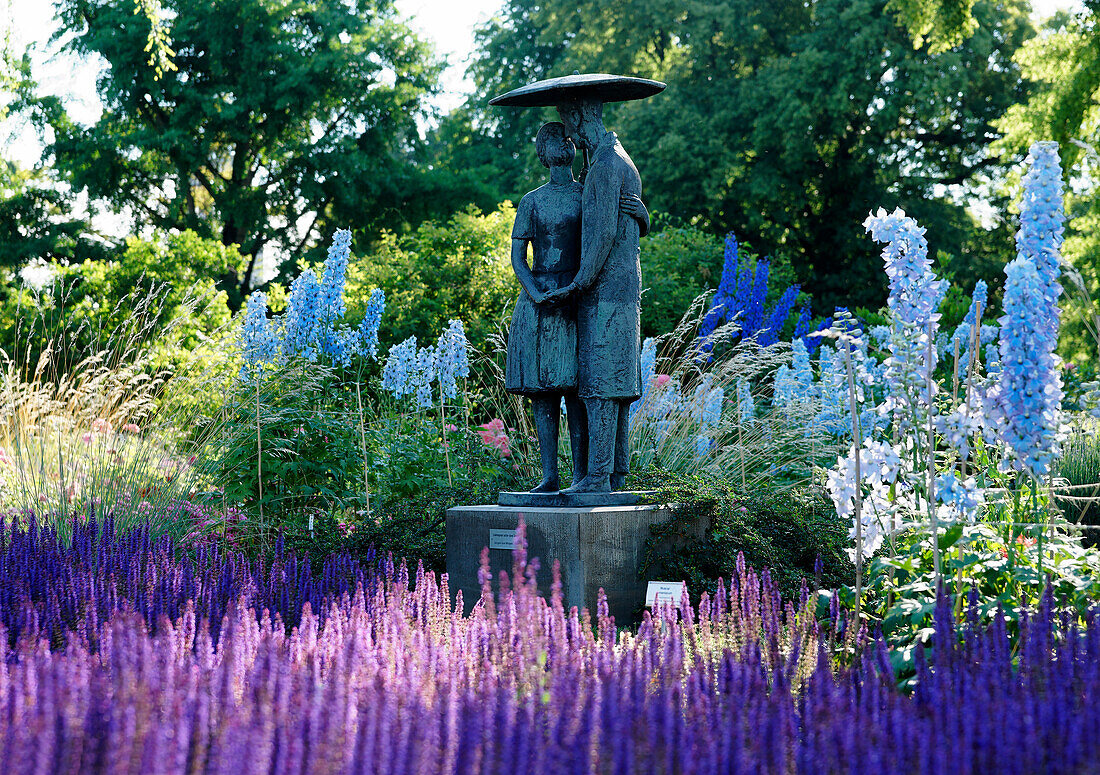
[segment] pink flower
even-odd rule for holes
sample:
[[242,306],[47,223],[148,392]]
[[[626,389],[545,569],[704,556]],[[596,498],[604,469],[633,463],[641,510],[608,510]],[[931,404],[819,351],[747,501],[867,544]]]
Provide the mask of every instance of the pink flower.
[[511,457],[510,440],[508,436],[504,431],[505,426],[502,420],[498,418],[479,426],[480,430],[477,431],[482,443],[486,446],[491,446],[498,450],[503,457]]
[[458,431],[458,427],[456,425],[452,424],[446,424],[444,427],[447,432],[454,432]]
[[92,421],[91,428],[93,432],[108,433],[113,430],[113,426],[111,422],[104,418],[98,418]]
[[14,466],[14,462],[3,447],[0,447],[0,464],[5,465],[9,465]]
[[671,381],[670,375],[666,374],[656,374],[653,378],[653,386],[657,388],[662,388],[666,385]]
[[124,432],[135,434],[139,433],[139,427],[135,423],[131,422],[123,425],[121,429]]
[[86,444],[91,444],[93,437],[91,432],[85,432],[81,437],[82,441]]

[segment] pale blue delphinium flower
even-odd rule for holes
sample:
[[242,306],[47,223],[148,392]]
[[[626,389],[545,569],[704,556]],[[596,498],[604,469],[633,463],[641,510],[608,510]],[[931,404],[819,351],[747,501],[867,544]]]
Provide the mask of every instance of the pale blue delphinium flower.
[[248,382],[262,378],[264,370],[277,363],[279,359],[278,339],[267,316],[268,306],[265,292],[255,291],[248,297],[245,317],[238,336],[238,344],[245,362],[240,371],[239,377],[241,381]]
[[977,516],[977,511],[984,502],[984,492],[978,485],[974,477],[962,480],[953,471],[947,471],[936,476],[934,489],[936,500],[942,505],[937,511],[938,520],[949,524],[955,522],[959,517],[972,524]]
[[818,429],[832,436],[840,438],[851,434],[850,408],[847,387],[847,376],[843,358],[831,345],[823,344],[819,350],[819,386],[821,403],[814,423]]
[[434,347],[419,348],[416,355],[415,368],[411,375],[412,380],[412,392],[415,396],[419,407],[423,409],[431,408],[434,403],[434,396],[432,388],[432,384],[437,378],[439,374],[439,351]]
[[878,325],[871,328],[869,332],[870,338],[877,349],[884,349],[889,342],[891,337],[891,330],[889,326],[885,325]]
[[745,424],[751,423],[756,419],[755,404],[749,384],[747,380],[743,378],[738,380],[737,385],[738,417],[740,423]]
[[703,374],[699,382],[695,387],[689,407],[688,407],[694,420],[698,423],[703,424],[706,410],[706,401],[713,385],[713,375],[709,374]]
[[773,384],[773,403],[777,406],[787,407],[795,400],[796,390],[792,367],[785,363],[779,366],[776,371]]
[[315,273],[306,267],[292,283],[286,312],[284,319],[283,354],[287,357],[301,357],[314,361],[317,356],[317,336],[320,319],[319,301],[320,289]]
[[720,387],[714,387],[708,391],[704,399],[702,415],[702,424],[706,426],[715,427],[721,423],[722,407],[724,399],[724,393]]
[[361,340],[359,332],[346,326],[322,327],[318,332],[318,344],[320,351],[326,355],[332,362],[344,367],[348,367],[360,352],[360,344]]
[[1045,281],[1030,258],[1019,257],[1006,266],[1006,282],[1000,338],[1000,370],[983,403],[987,410],[987,428],[1004,443],[1007,453],[1001,468],[1028,472],[1037,479],[1046,475],[1057,449],[1057,436],[1062,389],[1060,374],[1060,360],[1056,354],[1057,330],[1050,327],[1049,311],[1045,307],[1048,297]]
[[370,358],[376,357],[378,348],[378,335],[385,309],[385,295],[383,290],[376,288],[371,292],[364,316],[358,328],[360,352]]
[[772,400],[777,406],[788,407],[812,402],[816,396],[816,390],[814,386],[814,368],[810,361],[810,351],[806,349],[806,344],[800,339],[796,339],[791,342],[791,365],[784,364],[775,371],[775,381],[772,391]]
[[999,346],[999,342],[993,342],[985,345],[986,374],[988,378],[994,377],[1000,372],[1001,368]]
[[645,405],[651,394],[656,373],[655,369],[657,345],[656,339],[650,337],[643,340],[640,356],[641,386],[641,396],[631,404],[629,411],[630,417],[633,418],[641,408]]
[[791,377],[795,393],[794,400],[802,402],[810,402],[815,396],[814,376],[809,352],[803,340],[797,338],[792,344]]
[[346,280],[346,273],[350,257],[350,247],[352,236],[350,230],[342,229],[335,232],[325,261],[320,288],[319,305],[321,323],[326,326],[332,326],[345,315],[346,307],[343,298]]
[[875,241],[885,244],[882,254],[889,283],[888,307],[894,322],[885,376],[889,400],[883,410],[891,414],[903,430],[917,421],[918,410],[927,409],[927,385],[936,365],[936,347],[929,348],[929,336],[936,337],[939,318],[938,307],[946,292],[946,283],[934,276],[925,237],[925,230],[899,208],[889,214],[882,208],[865,220],[864,225]]
[[881,376],[877,362],[868,355],[866,338],[862,332],[860,323],[846,308],[837,308],[832,325],[817,335],[823,339],[836,340],[838,346],[822,345],[819,356],[820,378],[818,391],[820,406],[815,423],[816,427],[837,438],[844,438],[853,435],[852,403],[848,372],[849,366],[845,354],[850,361],[856,404],[862,407],[859,418],[863,437],[870,435],[881,423],[875,400],[875,387]]
[[1040,279],[1044,297],[1045,324],[1056,331],[1059,324],[1058,298],[1061,293],[1060,276],[1060,251],[1063,240],[1065,217],[1062,199],[1062,173],[1057,142],[1033,143],[1026,161],[1031,166],[1023,178],[1023,191],[1020,209],[1020,222],[1016,237],[1017,255],[1032,261]]
[[382,387],[397,398],[402,398],[415,390],[415,379],[413,375],[416,370],[417,348],[417,341],[414,335],[399,344],[391,346],[383,368],[382,381]]
[[983,314],[988,308],[988,286],[984,280],[978,280],[975,285],[970,306],[960,325],[956,329],[952,338],[952,350],[957,342],[959,355],[959,371],[960,379],[966,380],[968,373],[971,341],[975,332],[975,324],[978,324],[979,343],[982,327],[980,322],[979,307]]
[[712,439],[704,433],[696,434],[695,441],[695,453],[697,458],[702,458],[709,454],[712,447]]
[[468,352],[468,344],[461,321],[452,318],[447,328],[439,338],[436,348],[437,377],[444,397],[450,399],[457,397],[456,378],[465,378],[469,376]]

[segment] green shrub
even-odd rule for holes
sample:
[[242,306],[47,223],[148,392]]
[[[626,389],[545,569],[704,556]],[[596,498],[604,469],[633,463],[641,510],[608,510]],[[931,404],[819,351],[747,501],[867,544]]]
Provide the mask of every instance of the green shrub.
[[374,509],[370,518],[358,522],[347,543],[352,552],[363,553],[370,547],[382,553],[392,552],[394,556],[423,561],[426,569],[441,573],[446,570],[445,538],[445,518],[447,509],[457,506],[496,503],[500,490],[516,490],[520,485],[514,476],[502,472],[497,475],[481,479],[474,479],[461,486],[438,485],[414,494],[387,499]]
[[[1068,616],[1068,621],[1082,622],[1100,594],[1100,551],[1085,548],[1070,526],[1057,516],[1046,517],[1032,525],[1014,527],[1009,521],[1018,512],[1002,502],[985,521],[969,524],[958,522],[941,531],[937,539],[943,563],[942,590],[947,599],[953,601],[955,620],[960,624],[970,618],[986,624],[1003,615],[1012,648],[1019,648],[1019,620],[1039,608],[1045,594],[1056,614]],[[865,584],[861,591],[861,614],[870,628],[880,628],[891,649],[890,659],[902,686],[913,681],[917,645],[927,645],[933,632],[937,598],[937,579],[934,571],[932,533],[918,528],[898,535],[894,553],[882,552],[869,559]],[[823,590],[818,593],[817,615],[827,621],[833,594],[839,596],[839,605],[851,612],[855,607],[855,590],[849,585],[833,591]]]
[[37,294],[25,289],[0,289],[0,349],[34,363],[43,349],[51,345],[83,353],[129,347],[154,346],[157,365],[168,366],[192,360],[191,352],[207,344],[210,337],[229,323],[231,315],[225,293],[216,289],[216,281],[240,270],[243,259],[235,249],[186,231],[151,240],[130,237],[119,254],[107,260],[91,260],[60,267],[51,284]]
[[737,492],[731,482],[694,476],[675,475],[650,468],[633,477],[633,488],[656,491],[650,501],[677,504],[674,519],[654,530],[647,547],[643,571],[649,579],[684,580],[693,594],[712,589],[719,577],[730,579],[736,569],[739,554],[743,554],[745,563],[757,569],[767,568],[786,598],[797,596],[803,582],[813,587],[834,587],[851,578],[854,571],[844,551],[847,544],[847,527],[839,523],[832,505],[822,493],[810,488],[775,493],[764,490],[744,494]]
[[721,277],[723,262],[723,246],[721,237],[688,227],[668,227],[652,233],[641,240],[641,252],[643,292],[641,325],[643,337],[659,336],[674,330],[684,314],[699,294],[717,287]]
[[502,318],[510,314],[519,292],[510,263],[511,232],[516,210],[507,201],[492,213],[484,214],[472,207],[455,215],[445,223],[427,221],[410,234],[400,235],[385,231],[368,253],[352,258],[347,271],[346,297],[348,310],[345,319],[352,326],[359,325],[372,289],[381,287],[386,295],[386,319],[380,333],[384,349],[415,334],[424,345],[426,332],[442,332],[451,318],[458,318],[464,322],[469,340],[474,343],[484,342]]

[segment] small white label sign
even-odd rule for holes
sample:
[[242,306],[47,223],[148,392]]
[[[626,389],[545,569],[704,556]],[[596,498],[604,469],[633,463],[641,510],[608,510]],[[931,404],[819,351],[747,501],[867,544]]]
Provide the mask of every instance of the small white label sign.
[[686,582],[649,581],[647,586],[646,599],[646,606],[652,608],[658,605],[679,605],[686,587]]
[[489,529],[489,549],[514,550],[516,542],[516,530],[500,529]]

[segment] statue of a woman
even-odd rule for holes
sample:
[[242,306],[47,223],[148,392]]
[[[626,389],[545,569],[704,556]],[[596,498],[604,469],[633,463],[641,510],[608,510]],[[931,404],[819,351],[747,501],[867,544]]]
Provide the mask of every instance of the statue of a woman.
[[[538,158],[550,171],[550,181],[521,198],[512,234],[512,265],[522,289],[513,314],[508,343],[505,387],[508,392],[531,397],[544,478],[531,492],[557,492],[560,488],[557,454],[559,431],[560,406],[564,397],[569,428],[575,483],[585,478],[587,455],[587,429],[583,404],[577,399],[577,342],[575,302],[547,304],[547,293],[569,286],[578,268],[580,256],[580,226],[582,185],[573,179],[572,166],[576,152],[561,123],[546,123],[539,131],[535,141]],[[527,262],[527,244],[532,246],[531,266]]]

